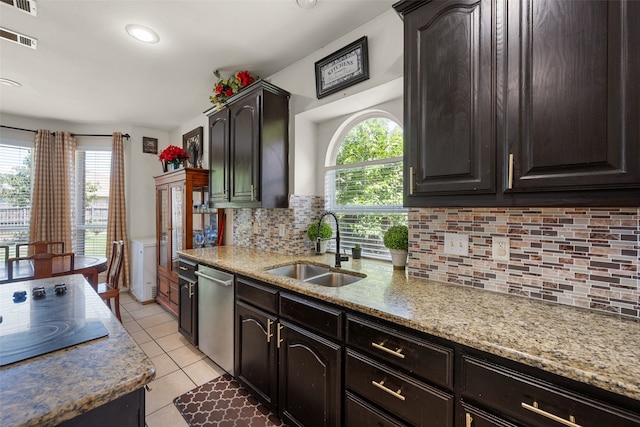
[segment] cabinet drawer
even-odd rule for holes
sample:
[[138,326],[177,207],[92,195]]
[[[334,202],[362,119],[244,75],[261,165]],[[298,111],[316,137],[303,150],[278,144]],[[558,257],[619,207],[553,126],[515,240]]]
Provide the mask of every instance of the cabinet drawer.
[[261,308],[271,313],[277,313],[278,305],[278,291],[273,288],[237,276],[236,283],[236,297],[249,303],[259,308]]
[[390,370],[382,365],[348,349],[345,371],[345,380],[346,388],[370,401],[412,425],[438,427],[446,427],[453,426],[453,413],[454,399],[452,395],[415,380],[399,372]]
[[506,421],[494,415],[488,413],[465,403],[461,403],[459,413],[460,419],[458,425],[468,427],[518,427],[516,425]]
[[393,419],[354,395],[346,391],[345,400],[345,426],[352,427],[405,427],[407,426]]
[[283,293],[280,296],[280,316],[297,324],[305,327],[325,336],[339,340],[342,340],[342,331],[343,319],[341,310],[289,294]]
[[[591,427],[613,426],[620,427],[638,427],[640,423],[640,414],[635,414],[621,409],[535,379],[524,374],[488,362],[464,355],[462,361],[462,397],[475,402],[480,406],[490,408],[520,423],[524,423],[528,425],[556,427],[561,424],[570,425],[567,420],[583,427]],[[555,418],[564,420],[559,423]]]
[[197,264],[189,260],[184,259],[180,257],[179,262],[178,274],[188,280],[195,282],[196,278],[195,272],[197,268]]
[[403,333],[394,329],[389,328],[352,316],[347,316],[347,324],[346,341],[347,345],[359,349],[369,355],[373,356],[430,382],[449,388],[453,386],[452,376],[453,366],[453,350]]

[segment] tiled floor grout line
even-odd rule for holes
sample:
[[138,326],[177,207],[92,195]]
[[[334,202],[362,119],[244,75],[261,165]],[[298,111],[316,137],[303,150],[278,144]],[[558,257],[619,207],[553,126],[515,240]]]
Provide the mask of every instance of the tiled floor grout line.
[[188,391],[221,375],[223,371],[183,337],[178,331],[178,324],[176,319],[157,304],[140,304],[127,294],[121,294],[120,300],[122,324],[136,342],[156,366],[156,379],[148,385],[152,389],[146,393],[146,423],[148,427],[173,427],[188,426],[173,404],[173,399]]

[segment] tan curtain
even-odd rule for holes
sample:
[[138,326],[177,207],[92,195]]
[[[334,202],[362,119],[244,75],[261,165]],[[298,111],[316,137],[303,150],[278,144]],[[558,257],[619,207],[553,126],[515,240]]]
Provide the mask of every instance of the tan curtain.
[[38,241],[42,240],[55,241],[64,241],[66,250],[73,251],[72,228],[72,197],[74,172],[75,168],[74,161],[76,146],[76,139],[70,132],[56,132],[54,139],[49,130],[37,130],[33,154],[33,176],[32,207],[29,234],[29,241]]
[[129,249],[126,220],[124,160],[123,138],[121,132],[114,132],[113,137],[110,181],[109,204],[107,231],[107,254],[109,258],[111,257],[112,245],[111,243],[116,240],[120,240],[124,241],[124,257],[122,271],[120,275],[120,286],[124,286],[129,287]]

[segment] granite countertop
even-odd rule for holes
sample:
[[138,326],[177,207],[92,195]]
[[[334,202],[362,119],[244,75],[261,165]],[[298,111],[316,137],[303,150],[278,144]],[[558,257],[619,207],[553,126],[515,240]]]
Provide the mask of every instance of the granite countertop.
[[364,273],[367,277],[355,283],[338,288],[323,287],[268,273],[267,269],[298,261],[303,261],[334,266],[334,254],[311,256],[289,256],[230,246],[184,250],[180,254],[206,264],[267,282],[284,289],[288,289],[480,350],[550,372],[640,401],[640,322],[630,318],[458,285],[408,277],[403,270],[393,270],[390,263],[367,259],[353,260],[342,263],[342,270]]
[[[0,367],[0,426],[45,426],[56,425],[141,388],[155,377],[155,368],[150,360],[134,341],[101,299],[81,275],[71,275],[52,278],[3,284],[3,291],[27,290],[37,285],[47,287],[47,296],[55,284],[65,283],[70,290],[73,286],[73,312],[88,321],[101,321],[108,332],[108,336],[19,362]],[[7,301],[0,301],[0,310]]]

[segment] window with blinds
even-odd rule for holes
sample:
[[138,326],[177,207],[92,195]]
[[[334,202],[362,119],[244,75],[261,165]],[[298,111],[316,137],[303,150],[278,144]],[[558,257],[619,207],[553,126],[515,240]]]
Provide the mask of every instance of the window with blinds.
[[[403,140],[401,127],[392,119],[384,117],[368,117],[345,131],[335,155],[334,164],[326,167],[325,174],[325,207],[335,212],[340,220],[341,248],[352,248],[357,244],[361,244],[363,256],[385,259],[390,259],[389,251],[384,247],[382,239],[384,233],[389,226],[399,224],[407,225],[407,210],[402,207],[403,191],[403,163],[402,158]],[[335,251],[333,240],[329,248]]]
[[75,211],[76,223],[74,240],[76,253],[86,255],[105,256],[107,244],[106,237],[109,200],[110,171],[111,163],[111,151],[92,151],[79,148],[76,152],[76,184]]
[[[24,242],[28,240],[31,211],[31,197],[32,177],[31,173],[32,149],[27,147],[0,144],[0,155],[3,160],[0,164],[0,244],[10,245],[9,256],[15,256],[15,244]],[[0,259],[4,260],[5,255],[4,251],[0,251]]]

